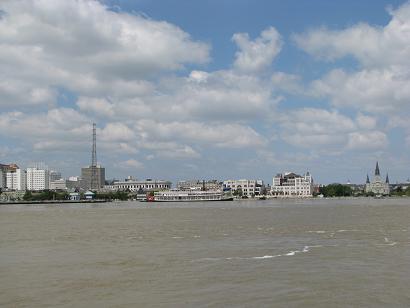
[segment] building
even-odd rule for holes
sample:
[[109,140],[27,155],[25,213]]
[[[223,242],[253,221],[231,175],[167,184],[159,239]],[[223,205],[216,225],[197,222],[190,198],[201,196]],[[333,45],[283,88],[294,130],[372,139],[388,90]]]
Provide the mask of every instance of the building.
[[6,174],[0,167],[0,190],[6,187]]
[[0,164],[0,189],[3,189],[7,187],[7,173],[10,172],[16,171],[19,167],[15,164]]
[[0,164],[0,170],[1,170],[5,173],[9,172],[14,171],[19,168],[17,164]]
[[87,200],[91,200],[95,198],[95,193],[91,191],[86,191],[84,194],[85,199]]
[[60,179],[56,180],[50,181],[49,188],[51,190],[67,190],[67,180],[63,179]]
[[130,190],[128,191],[135,192],[141,191],[145,192],[163,190],[169,190],[173,184],[169,181],[159,180],[146,179],[148,180],[138,180],[130,179],[123,181],[117,181],[107,187],[108,190],[121,191]]
[[49,183],[50,177],[49,170],[45,166],[43,167],[33,167],[27,168],[27,190],[33,191],[37,191],[48,190],[49,188]]
[[372,193],[378,195],[389,195],[390,193],[390,187],[388,174],[386,174],[386,178],[384,182],[381,177],[378,161],[377,163],[376,161],[376,166],[375,170],[374,177],[371,182],[368,175],[367,176],[365,190],[366,193]]
[[[99,190],[103,188],[105,184],[105,168],[100,166],[101,165],[97,165],[96,167],[93,168],[92,166],[85,167],[81,169],[81,174],[82,182],[81,187],[87,190],[93,189],[98,190]],[[95,170],[96,177],[95,181],[97,181],[93,184],[93,188],[91,187],[92,185],[92,178],[94,168],[96,169]]]
[[76,192],[73,192],[69,194],[69,200],[74,201],[79,201],[80,199],[80,193]]
[[26,171],[17,167],[16,169],[10,169],[6,174],[5,180],[6,180],[5,188],[9,190],[23,191],[26,190]]
[[226,180],[222,183],[225,188],[229,188],[233,191],[234,195],[237,190],[239,194],[243,196],[251,197],[259,195],[261,195],[263,188],[263,181],[261,180],[255,180],[242,179],[238,180]]
[[62,179],[61,172],[55,171],[56,170],[51,170],[49,173],[49,180],[50,182],[60,180]]
[[312,197],[314,187],[313,183],[313,179],[309,172],[301,176],[292,172],[288,172],[283,174],[278,174],[274,177],[271,189],[271,193],[273,196],[288,197]]
[[206,190],[221,190],[222,188],[222,184],[220,181],[214,180],[203,181],[197,180],[188,180],[186,181],[179,181],[177,184],[177,189],[180,190],[197,190],[201,189]]

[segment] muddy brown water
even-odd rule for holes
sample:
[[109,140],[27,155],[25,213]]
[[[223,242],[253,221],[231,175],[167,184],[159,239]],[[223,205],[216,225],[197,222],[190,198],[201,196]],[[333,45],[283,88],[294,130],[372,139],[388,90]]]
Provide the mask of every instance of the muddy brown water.
[[410,199],[363,199],[276,200],[204,203],[170,203],[152,204],[133,202],[80,205],[0,205],[0,306],[5,307],[410,307]]

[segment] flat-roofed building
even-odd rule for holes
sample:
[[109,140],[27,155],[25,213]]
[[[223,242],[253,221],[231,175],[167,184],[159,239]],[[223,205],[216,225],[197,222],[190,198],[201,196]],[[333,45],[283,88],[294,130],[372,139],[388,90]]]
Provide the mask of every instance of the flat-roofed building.
[[278,174],[274,177],[271,189],[271,193],[273,196],[288,197],[313,197],[313,179],[309,172],[303,175],[299,175],[295,173],[291,172],[287,172],[283,174]]
[[6,189],[11,190],[22,191],[26,190],[26,171],[22,169],[19,168],[8,171],[6,174],[5,181],[6,179],[5,187]]
[[260,195],[262,190],[263,185],[263,181],[261,180],[255,180],[241,179],[239,180],[226,180],[223,182],[223,186],[227,188],[230,188],[235,194],[235,191],[239,191],[242,195],[243,196],[252,197],[258,195]]
[[29,167],[31,168],[27,168],[27,190],[33,191],[37,191],[48,190],[49,188],[49,170],[45,167],[37,168],[39,167]]
[[166,190],[171,189],[172,184],[170,181],[160,180],[154,180],[150,179],[144,180],[138,180],[130,179],[132,180],[117,181],[106,187],[112,190],[118,190],[123,191],[128,190],[132,192],[144,191],[145,192],[151,191]]
[[98,164],[95,168],[96,177],[95,179],[95,183],[92,183],[92,181],[93,167],[91,166],[85,167],[81,169],[81,185],[83,189],[88,190],[99,190],[103,188],[105,184],[105,168],[99,165]]
[[61,180],[62,178],[61,172],[53,170],[52,169],[49,173],[49,180],[50,182],[58,180]]
[[6,184],[6,174],[0,167],[0,189],[1,189],[5,188]]
[[10,172],[15,172],[15,171],[20,168],[15,164],[0,164],[0,189],[5,189],[7,186],[7,173]]
[[50,181],[49,189],[52,190],[67,190],[67,180],[63,179],[57,179],[59,180]]
[[179,181],[177,184],[177,189],[182,190],[197,190],[201,189],[210,190],[221,190],[223,187],[223,183],[217,180],[209,180],[205,181],[197,180],[185,180],[183,181]]

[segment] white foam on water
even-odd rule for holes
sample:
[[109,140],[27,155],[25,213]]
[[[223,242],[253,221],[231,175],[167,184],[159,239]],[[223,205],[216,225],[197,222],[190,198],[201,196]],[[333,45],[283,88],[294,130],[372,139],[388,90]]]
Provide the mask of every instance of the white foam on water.
[[340,233],[344,232],[358,232],[361,230],[354,229],[350,230],[343,229],[335,231]]
[[200,238],[200,236],[198,235],[194,235],[193,238]]
[[389,239],[390,238],[384,237],[384,242],[386,243],[377,245],[380,246],[394,246],[398,243],[396,242],[394,242]]
[[220,258],[209,257],[207,258],[203,258],[191,261],[194,262],[199,262],[214,261],[218,261],[222,259]]
[[319,230],[315,231],[311,230],[313,231],[306,231],[309,233],[315,233],[322,234],[327,233],[327,231]]
[[238,260],[264,260],[288,256],[294,256],[297,254],[310,252],[311,248],[315,248],[324,247],[323,245],[307,245],[301,250],[296,250],[290,251],[284,254],[272,255],[257,256],[251,257],[235,257],[215,258],[202,258],[197,260],[193,260],[192,262],[197,261],[195,262],[208,261],[219,261],[223,260],[227,261]]
[[311,248],[309,246],[305,246],[302,251],[302,252],[306,253],[304,252],[309,252],[309,248]]
[[183,237],[178,236],[174,236],[171,238],[176,239],[183,239]]
[[283,256],[281,255],[264,255],[266,256],[257,257],[253,257],[249,259],[259,259],[257,260],[264,259],[269,259]]

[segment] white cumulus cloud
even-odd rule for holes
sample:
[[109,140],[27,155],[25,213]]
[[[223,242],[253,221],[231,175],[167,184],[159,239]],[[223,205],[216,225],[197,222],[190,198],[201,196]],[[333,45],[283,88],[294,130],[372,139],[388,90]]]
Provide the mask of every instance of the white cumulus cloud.
[[239,70],[248,73],[258,72],[269,67],[274,59],[280,51],[283,43],[280,35],[276,29],[272,27],[269,27],[261,32],[259,37],[252,41],[247,33],[237,33],[233,35],[232,40],[235,42],[239,49],[236,53],[236,58],[234,63],[234,67]]
[[354,108],[368,112],[381,114],[386,113],[392,114],[405,112],[409,112],[410,89],[410,1],[395,10],[390,10],[391,20],[385,27],[374,26],[364,23],[357,24],[342,30],[330,30],[326,28],[315,29],[303,34],[294,35],[295,42],[305,51],[318,58],[333,61],[343,57],[350,56],[356,59],[359,65],[359,70],[348,71],[344,69],[335,69],[311,84],[310,92],[316,97],[322,97],[331,101],[334,106]]

